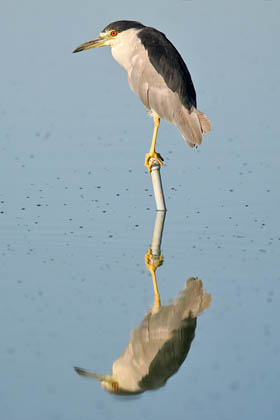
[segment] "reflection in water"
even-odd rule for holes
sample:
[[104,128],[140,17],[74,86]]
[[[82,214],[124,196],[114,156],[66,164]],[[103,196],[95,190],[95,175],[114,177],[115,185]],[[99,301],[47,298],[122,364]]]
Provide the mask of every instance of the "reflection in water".
[[146,255],[146,266],[152,275],[154,290],[154,305],[139,326],[132,331],[130,340],[127,347],[123,353],[113,364],[111,375],[105,375],[97,374],[87,370],[75,367],[76,372],[81,375],[98,379],[105,390],[122,395],[138,394],[148,390],[154,390],[165,385],[167,379],[176,373],[186,358],[195,334],[197,316],[210,305],[211,295],[203,290],[202,281],[196,278],[190,278],[186,281],[185,288],[180,292],[178,297],[172,304],[161,306],[156,277],[156,270],[163,262],[160,247],[165,215],[165,212],[157,212],[152,245]]

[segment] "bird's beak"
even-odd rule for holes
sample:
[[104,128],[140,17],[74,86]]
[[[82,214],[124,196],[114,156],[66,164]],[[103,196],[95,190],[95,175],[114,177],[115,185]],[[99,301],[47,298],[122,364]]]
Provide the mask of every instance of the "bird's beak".
[[93,48],[103,47],[106,40],[107,39],[100,37],[94,39],[84,43],[77,47],[73,52],[74,53],[76,53],[85,50]]
[[76,367],[74,367],[75,370],[79,375],[84,376],[90,378],[97,379],[101,384],[104,389],[110,392],[117,393],[119,388],[118,383],[118,382],[115,381],[112,376],[108,375],[97,374],[97,373],[81,368],[77,367]]
[[98,374],[94,372],[81,368],[77,367],[74,367],[75,370],[79,375],[84,376],[91,378],[96,379],[101,382],[101,381],[105,380],[107,376],[106,375]]

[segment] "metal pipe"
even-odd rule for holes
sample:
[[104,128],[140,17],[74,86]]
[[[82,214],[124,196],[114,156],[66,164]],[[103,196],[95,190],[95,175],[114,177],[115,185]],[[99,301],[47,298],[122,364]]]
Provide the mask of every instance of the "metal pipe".
[[160,173],[160,166],[158,162],[154,159],[153,158],[154,161],[151,168],[151,174],[154,193],[154,194],[156,205],[157,210],[162,211],[166,211],[166,207],[164,197]]
[[161,254],[161,243],[163,230],[165,217],[166,215],[166,211],[157,211],[154,227],[153,235],[152,239],[151,252],[154,257],[159,257]]

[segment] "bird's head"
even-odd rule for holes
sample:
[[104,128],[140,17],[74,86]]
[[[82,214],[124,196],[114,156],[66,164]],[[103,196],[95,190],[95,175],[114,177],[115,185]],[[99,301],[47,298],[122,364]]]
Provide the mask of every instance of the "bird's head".
[[74,367],[75,371],[80,375],[86,377],[98,380],[100,383],[103,389],[113,394],[119,395],[122,396],[130,396],[138,394],[142,392],[141,390],[137,391],[126,389],[120,386],[120,383],[111,375],[105,375],[96,373],[79,367]]
[[82,44],[77,47],[73,52],[74,53],[93,48],[96,48],[104,46],[109,46],[113,47],[116,42],[122,37],[125,32],[131,29],[138,30],[144,27],[140,22],[124,20],[120,21],[113,22],[106,26],[97,38],[93,39]]
[[79,375],[95,379],[97,379],[105,390],[113,393],[117,393],[119,391],[119,387],[118,382],[114,380],[114,378],[110,375],[106,375],[100,374],[84,369],[78,367],[74,367],[75,370]]

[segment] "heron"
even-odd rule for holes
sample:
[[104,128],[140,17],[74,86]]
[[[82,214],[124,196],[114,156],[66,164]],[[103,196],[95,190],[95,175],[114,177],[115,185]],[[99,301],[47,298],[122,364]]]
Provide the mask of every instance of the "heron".
[[183,59],[175,47],[162,32],[152,27],[146,26],[137,21],[121,20],[108,24],[102,31],[97,38],[93,39],[78,46],[73,53],[104,46],[110,46],[114,59],[127,71],[129,84],[131,88],[139,97],[153,118],[154,126],[152,141],[149,152],[145,156],[145,165],[150,173],[154,162],[161,166],[164,160],[160,154],[156,152],[156,139],[161,118],[175,125],[182,135],[189,147],[196,147],[202,143],[202,135],[210,131],[211,125],[205,114],[197,109],[196,94],[190,73]]
[[160,306],[160,301],[155,301],[154,307],[148,313],[138,327],[133,330],[128,345],[121,356],[113,363],[112,374],[99,374],[83,368],[75,367],[76,372],[80,375],[98,380],[106,391],[120,395],[137,395],[149,390],[155,390],[164,386],[169,378],[177,372],[187,356],[194,338],[198,315],[211,305],[211,295],[204,290],[202,281],[193,277],[187,280],[184,288],[175,302],[169,305]]

